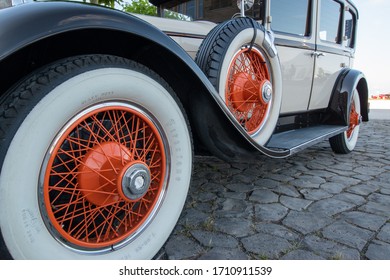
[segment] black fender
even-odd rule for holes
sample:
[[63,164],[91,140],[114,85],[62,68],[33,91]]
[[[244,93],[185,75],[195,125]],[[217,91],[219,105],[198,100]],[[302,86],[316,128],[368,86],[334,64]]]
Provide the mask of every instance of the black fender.
[[195,133],[195,144],[202,143],[210,152],[224,159],[250,154],[257,149],[267,154],[277,157],[278,153],[256,144],[237,122],[224,105],[215,89],[193,59],[173,40],[157,28],[133,15],[108,8],[80,3],[60,2],[37,2],[26,4],[0,11],[0,94],[3,94],[23,77],[37,69],[62,58],[77,55],[96,53],[102,53],[116,55],[131,59],[141,63],[155,71],[167,81],[177,94],[189,116],[191,126]]
[[343,125],[348,126],[349,122],[349,117],[350,107],[353,95],[353,91],[356,89],[358,90],[360,99],[361,107],[361,111],[362,121],[367,122],[369,119],[368,112],[369,114],[368,96],[369,94],[367,80],[362,72],[354,69],[346,69],[340,73],[340,74],[333,90],[326,115],[326,122],[332,124]]

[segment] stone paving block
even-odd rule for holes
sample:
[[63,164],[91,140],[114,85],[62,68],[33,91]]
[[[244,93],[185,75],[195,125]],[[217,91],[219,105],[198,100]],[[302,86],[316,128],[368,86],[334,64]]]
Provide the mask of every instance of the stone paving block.
[[[327,179],[332,177],[336,174],[329,171],[323,170],[319,170],[315,169],[317,170],[310,170],[305,172],[306,175],[318,176],[322,178]],[[325,167],[324,168],[325,170]]]
[[357,184],[361,183],[361,180],[350,177],[356,174],[348,174],[350,175],[342,176],[335,176],[328,179],[328,182],[332,182],[344,184],[346,187],[349,186],[357,185]]
[[254,202],[263,203],[273,203],[278,202],[279,198],[279,196],[273,192],[269,190],[265,190],[254,190],[252,194],[250,195],[249,200]]
[[255,205],[255,219],[259,221],[279,221],[284,218],[287,214],[288,212],[288,208],[287,208],[282,205],[278,203],[274,203],[272,204],[261,204]]
[[292,185],[298,188],[303,188],[318,189],[323,182],[318,182],[315,180],[311,181],[307,178],[305,179],[295,179],[289,182]]
[[225,216],[242,217],[246,217],[250,215],[252,207],[244,200],[238,199],[225,198],[221,199],[218,199],[217,202],[220,208],[215,211],[216,216]]
[[358,211],[352,211],[354,212],[350,212],[342,213],[340,217],[347,222],[358,226],[364,228],[374,231],[376,231],[379,229],[385,224],[387,220],[385,217]]
[[214,223],[214,226],[215,230],[234,236],[239,237],[243,237],[248,236],[254,233],[254,231],[251,220],[250,219],[246,219],[233,217],[225,217],[217,219]]
[[195,209],[207,214],[210,213],[211,213],[215,210],[213,204],[214,203],[208,202],[198,202],[200,203],[195,203],[193,207]]
[[286,226],[302,233],[302,234],[306,234],[314,232],[319,230],[332,223],[334,220],[330,217],[321,213],[291,211],[288,215],[283,221],[282,223]]
[[369,201],[369,202],[363,205],[358,209],[361,211],[371,213],[384,216],[390,219],[390,205],[386,205],[379,203],[371,201]]
[[356,175],[351,176],[354,178],[365,182],[373,180],[374,177],[373,176],[358,174]]
[[390,244],[376,240],[374,240],[374,242],[368,246],[368,248],[366,254],[365,254],[368,259],[373,260],[390,260]]
[[[384,172],[386,173],[382,173],[379,177],[379,180],[385,182],[390,183],[390,176],[389,172]],[[390,166],[386,166],[384,167],[388,167]],[[389,154],[388,159],[390,156]]]
[[267,174],[267,178],[265,179],[270,179],[274,181],[279,182],[286,183],[294,179],[293,177],[285,175],[286,174],[278,174],[270,173],[272,174]]
[[281,254],[286,251],[290,249],[292,246],[288,241],[282,238],[276,237],[275,236],[261,233],[241,239],[243,246],[247,251],[258,255],[254,258],[278,259]]
[[351,203],[357,206],[361,205],[365,203],[366,203],[366,199],[363,197],[362,196],[350,193],[344,193],[346,192],[338,194],[332,197],[334,198],[334,199],[343,201],[349,203]]
[[323,199],[332,197],[333,195],[326,191],[322,189],[301,189],[300,192],[304,197],[306,199],[311,200],[315,200],[315,201]]
[[221,192],[225,192],[227,190],[222,184],[218,183],[209,183],[211,182],[207,183],[202,186],[202,190],[210,192],[216,192],[214,193]]
[[390,196],[388,195],[381,194],[377,193],[372,193],[368,198],[369,201],[373,201],[384,205],[390,205]]
[[290,185],[282,183],[274,189],[273,190],[274,192],[279,194],[283,194],[287,196],[294,197],[301,197],[301,195],[297,190],[296,188]]
[[370,166],[367,166],[363,167],[358,167],[354,169],[355,172],[359,174],[362,174],[372,176],[377,176],[385,171],[384,169],[376,167]]
[[215,193],[209,192],[200,192],[196,194],[196,201],[209,202],[214,200],[218,197]]
[[247,193],[240,192],[236,192],[229,191],[225,192],[218,193],[219,198],[227,198],[241,200],[245,200],[247,195],[245,194]]
[[203,185],[209,181],[206,178],[202,177],[200,178],[196,178],[191,180],[191,188],[199,188]]
[[269,179],[263,178],[262,178],[255,181],[254,182],[255,188],[257,189],[262,188],[273,189],[277,187],[280,183],[277,181]]
[[374,236],[374,232],[364,229],[360,228],[342,221],[338,221],[328,226],[321,231],[324,237],[334,241],[339,242],[357,249],[362,250],[369,240]]
[[313,253],[309,251],[301,250],[295,250],[288,253],[281,258],[283,260],[324,260],[326,259]]
[[360,254],[358,250],[324,239],[314,235],[310,235],[305,237],[302,243],[302,247],[306,248],[328,260],[335,259],[340,260],[338,259],[345,260],[360,260]]
[[372,180],[368,181],[367,184],[367,185],[371,186],[379,187],[379,189],[384,188],[390,188],[390,179],[384,178],[385,174],[388,174],[386,173],[382,174],[381,175],[381,176]]
[[[328,167],[327,170],[336,174],[336,176],[328,179],[329,180],[331,180],[333,178],[338,178],[339,176],[343,176],[343,178],[348,178],[353,176],[357,174],[356,173],[352,171],[350,171],[339,169],[335,169],[334,166],[330,166],[332,167]],[[336,179],[336,182],[340,182],[340,179]]]
[[341,212],[351,209],[355,207],[355,204],[350,203],[339,200],[332,198],[327,198],[329,199],[325,199],[318,201],[317,201],[310,205],[308,209],[311,212],[323,213],[329,216],[332,216]]
[[233,237],[229,235],[216,232],[212,232],[203,230],[191,230],[190,232],[192,236],[204,246],[207,247],[215,247],[232,248],[236,248],[238,245],[238,241]]
[[[313,170],[315,171],[319,170],[322,171],[326,169],[327,167],[327,165],[322,163],[321,161],[312,161],[308,162],[307,166],[309,169],[308,173],[309,172]],[[334,176],[334,173],[330,173],[332,172],[329,173],[333,175],[331,176]]]
[[343,191],[343,190],[345,187],[345,185],[340,183],[328,182],[325,183],[320,185],[320,188],[329,193],[334,194],[338,194]]
[[260,223],[256,224],[256,231],[261,232],[276,236],[282,238],[283,238],[289,241],[295,241],[299,239],[300,238],[298,234],[287,228],[281,225],[270,223]]
[[191,259],[195,258],[205,250],[201,246],[189,238],[185,236],[181,235],[172,235],[168,240],[164,247],[167,255],[168,255],[168,259],[173,260]]
[[345,190],[348,192],[360,195],[366,196],[372,193],[377,191],[379,188],[379,187],[371,185],[366,184],[362,184],[360,185],[354,186],[347,189]]
[[380,231],[377,236],[378,239],[388,243],[390,243],[390,223],[387,223]]
[[182,224],[191,227],[201,227],[210,217],[210,215],[193,208],[189,209],[186,209],[183,213],[182,217],[180,220],[180,224]]
[[228,248],[223,248],[215,247],[203,254],[197,259],[202,260],[248,260],[249,258],[246,254],[239,249],[237,248],[232,248],[234,249]]
[[237,183],[250,184],[248,185],[252,184],[253,180],[254,180],[253,176],[249,176],[244,174],[236,174],[232,179],[231,183]]
[[242,192],[247,193],[245,192],[253,191],[255,189],[254,185],[250,184],[242,183],[231,183],[233,184],[228,184],[227,183],[226,188],[234,192]]
[[390,188],[381,188],[380,191],[380,193],[388,195],[390,195]]
[[287,196],[281,196],[280,199],[280,203],[286,207],[293,210],[297,210],[300,211],[305,209],[314,201],[298,198],[294,198]]

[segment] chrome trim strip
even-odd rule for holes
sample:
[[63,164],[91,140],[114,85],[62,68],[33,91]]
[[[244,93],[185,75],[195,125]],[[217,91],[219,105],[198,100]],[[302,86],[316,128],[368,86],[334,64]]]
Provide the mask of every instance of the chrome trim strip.
[[203,40],[207,37],[204,35],[195,34],[189,33],[173,32],[171,31],[163,31],[167,36],[174,37],[179,37],[188,38],[199,39]]
[[333,136],[335,136],[346,131],[349,128],[346,126],[335,130],[325,134],[306,142],[291,149],[291,154],[294,154],[299,152],[322,141],[327,139]]

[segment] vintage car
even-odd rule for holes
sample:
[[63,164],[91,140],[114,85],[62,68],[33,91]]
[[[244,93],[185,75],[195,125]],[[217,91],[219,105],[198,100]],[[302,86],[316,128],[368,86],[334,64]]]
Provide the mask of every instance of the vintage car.
[[[210,153],[225,160],[262,153],[272,158],[284,158],[327,138],[336,153],[350,153],[356,145],[361,121],[368,121],[368,87],[364,74],[352,68],[356,44],[358,10],[349,0],[295,0],[293,6],[289,0],[263,0],[239,2],[232,0],[219,1],[207,0],[151,0],[158,8],[159,17],[133,15],[112,9],[80,3],[58,2],[36,2],[0,10],[0,222],[1,234],[0,243],[2,258],[27,259],[152,259],[170,235],[180,215],[190,184],[194,154]],[[163,18],[167,10],[180,13],[179,19]]]

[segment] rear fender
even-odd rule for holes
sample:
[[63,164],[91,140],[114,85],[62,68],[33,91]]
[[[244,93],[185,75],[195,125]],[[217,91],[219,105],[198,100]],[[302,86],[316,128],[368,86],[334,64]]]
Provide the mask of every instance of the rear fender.
[[361,111],[362,121],[368,121],[369,119],[368,115],[369,111],[368,98],[368,88],[367,81],[363,73],[357,70],[351,69],[345,69],[339,76],[331,97],[329,105],[326,116],[326,122],[328,123],[348,126],[349,122],[349,115],[351,102],[353,97],[353,93],[356,88],[359,93],[360,100],[361,106]]

